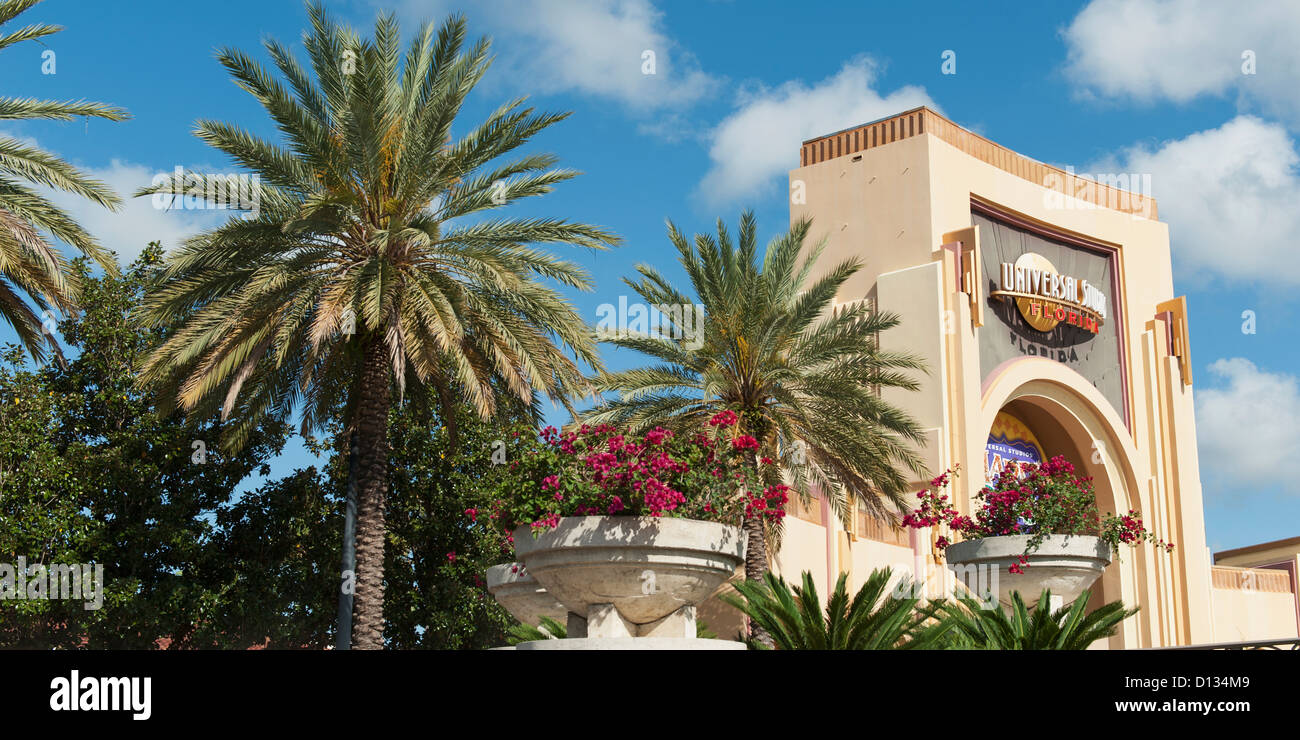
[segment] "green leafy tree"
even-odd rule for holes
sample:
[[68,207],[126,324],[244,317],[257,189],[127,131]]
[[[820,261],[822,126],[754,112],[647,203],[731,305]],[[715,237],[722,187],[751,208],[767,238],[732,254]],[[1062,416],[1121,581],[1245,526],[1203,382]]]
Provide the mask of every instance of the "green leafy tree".
[[[326,460],[322,468],[297,471],[240,495],[239,488],[250,474],[268,475],[267,460],[278,452],[288,430],[271,419],[235,457],[209,447],[199,463],[194,442],[217,439],[221,425],[215,417],[204,423],[157,413],[157,400],[133,384],[133,364],[166,333],[146,330],[128,319],[161,268],[161,248],[153,243],[119,277],[90,275],[84,262],[73,266],[87,295],[86,310],[60,324],[72,358],[66,366],[30,367],[21,348],[10,344],[0,357],[0,562],[104,563],[107,588],[102,609],[87,612],[80,601],[7,600],[0,603],[0,647],[178,648],[325,648],[333,644],[338,600],[341,533],[348,460],[346,445],[309,445]],[[486,648],[504,644],[511,619],[482,588],[483,570],[507,558],[498,535],[465,513],[471,509],[490,510],[491,491],[480,485],[495,442],[529,414],[519,403],[498,409],[503,421],[482,422],[471,410],[459,407],[457,445],[430,405],[408,404],[391,410],[388,583],[394,606],[388,645],[403,648]]]
[[[59,251],[46,238],[50,235],[89,257],[110,274],[118,272],[115,260],[64,211],[37,190],[46,187],[78,195],[113,211],[120,207],[120,199],[103,183],[89,177],[55,155],[10,136],[0,135],[0,316],[14,328],[22,345],[38,363],[48,357],[46,349],[60,352],[49,326],[51,309],[66,314],[74,310],[81,299],[79,281]],[[121,121],[128,117],[124,110],[98,102],[41,100],[28,98],[0,97],[0,120],[69,120],[79,115]],[[38,23],[12,29],[12,21],[41,0],[0,0],[0,50],[22,42],[41,39],[62,30],[59,26]]]
[[[466,47],[464,18],[422,27],[403,56],[393,16],[379,16],[370,40],[332,21],[318,2],[309,4],[311,28],[304,38],[310,71],[276,40],[265,45],[283,81],[237,49],[219,51],[218,60],[275,120],[283,142],[268,141],[232,124],[198,121],[198,136],[259,177],[248,198],[256,208],[190,240],[173,255],[143,314],[151,326],[179,326],[141,366],[141,381],[161,390],[187,413],[217,413],[233,422],[222,442],[235,450],[266,415],[282,419],[301,409],[303,431],[319,430],[340,407],[359,438],[355,647],[382,648],[390,408],[396,399],[430,393],[447,409],[463,402],[485,419],[498,407],[498,386],[540,414],[540,394],[565,403],[589,390],[580,362],[598,368],[598,355],[590,331],[567,300],[543,281],[588,290],[586,272],[529,244],[558,243],[604,248],[616,238],[598,227],[551,218],[492,218],[487,212],[548,191],[577,173],[553,167],[556,157],[537,153],[501,160],[567,114],[541,113],[510,100],[456,140],[450,134],[463,102],[490,66],[488,40]],[[200,173],[138,193],[190,193]]]
[[145,329],[127,319],[160,268],[161,248],[154,242],[120,275],[93,276],[84,257],[71,264],[71,272],[82,287],[84,310],[61,321],[58,330],[73,353],[70,362],[30,369],[12,344],[0,365],[0,562],[13,564],[20,555],[29,563],[102,563],[107,591],[102,609],[84,610],[81,601],[0,601],[0,641],[8,645],[114,648],[150,648],[162,637],[177,645],[187,645],[204,616],[196,611],[209,596],[194,569],[205,560],[215,532],[214,513],[231,499],[241,481],[254,472],[269,473],[264,463],[282,448],[288,429],[272,420],[250,433],[249,442],[238,454],[223,453],[213,444],[221,432],[216,417],[159,418],[157,398],[135,386],[134,365],[164,332]]
[[[51,392],[48,375],[27,367],[23,348],[9,343],[0,356],[0,563],[11,569],[39,563],[84,563],[105,525],[80,511],[88,492],[79,467],[68,463],[51,430],[58,428],[66,399]],[[0,602],[0,647],[74,647],[79,644],[87,623],[96,621],[125,597],[121,588],[103,596],[103,610],[86,612],[80,602],[28,600],[18,591],[17,573],[0,574],[0,589],[6,590],[7,599]]]
[[1013,592],[1010,610],[999,605],[986,609],[978,600],[967,598],[941,606],[942,619],[948,626],[949,647],[961,649],[1011,650],[1084,650],[1098,640],[1114,635],[1123,621],[1137,613],[1139,608],[1127,608],[1119,601],[1110,602],[1090,613],[1086,612],[1090,592],[1085,591],[1072,603],[1053,610],[1050,605],[1050,591],[1044,591],[1034,609],[1029,610],[1019,592]]
[[[389,422],[391,445],[389,469],[388,536],[385,567],[387,592],[385,640],[394,649],[471,649],[506,645],[506,630],[514,621],[485,590],[485,571],[489,566],[513,559],[498,533],[491,525],[492,491],[482,481],[495,466],[492,454],[528,410],[515,403],[503,403],[492,421],[482,421],[470,408],[450,407],[457,416],[454,425],[439,414],[437,407],[416,403],[392,409]],[[336,486],[346,482],[346,456],[340,454],[331,469]]]
[[198,617],[190,644],[232,649],[262,646],[275,649],[326,648],[334,643],[339,572],[343,496],[313,467],[273,480],[221,507],[216,514],[216,529],[191,573],[203,586],[200,599],[193,609]]
[[[471,411],[462,409],[454,446],[446,425],[429,405],[407,404],[390,410],[388,522],[385,573],[387,600],[386,646],[395,649],[470,649],[504,645],[511,618],[485,591],[483,576],[489,566],[508,559],[499,532],[486,526],[492,492],[481,485],[482,476],[491,466],[492,443],[504,435],[504,423],[482,421]],[[217,513],[218,530],[201,573],[207,592],[215,595],[206,611],[210,619],[203,631],[204,640],[229,648],[263,643],[276,648],[326,648],[334,643],[338,600],[342,514],[348,474],[349,451],[345,439],[329,446],[309,439],[309,448],[326,459],[322,470],[304,469],[246,495]],[[342,426],[336,421],[329,429],[336,434]]]
[[[716,235],[697,235],[692,243],[670,221],[668,235],[706,316],[691,317],[689,308],[697,304],[652,266],[639,265],[640,280],[624,280],[651,306],[682,307],[663,312],[663,323],[647,335],[627,333],[608,338],[611,343],[649,355],[657,365],[598,375],[596,389],[620,394],[585,415],[588,422],[624,424],[638,430],[658,425],[676,429],[698,428],[722,411],[738,414],[737,441],[750,436],[759,444],[747,450],[749,470],[758,472],[759,454],[775,459],[777,465],[763,465],[764,484],[773,486],[788,476],[803,497],[813,484],[828,496],[836,512],[847,521],[857,501],[886,518],[894,517],[886,501],[901,509],[909,478],[897,470],[904,466],[923,478],[923,466],[912,448],[922,443],[921,427],[905,413],[880,398],[878,388],[918,389],[916,381],[906,372],[924,368],[918,357],[879,349],[878,334],[898,325],[897,316],[872,310],[865,301],[835,306],[837,293],[862,266],[856,259],[829,266],[815,279],[811,278],[826,244],[804,245],[812,224],[805,218],[770,243],[759,260],[755,218],[748,212],[742,215],[737,241],[719,220]],[[758,516],[746,519],[746,579],[760,582],[768,568],[767,533]]]
[[[783,650],[848,650],[933,649],[947,628],[935,621],[938,605],[926,605],[914,596],[898,596],[894,593],[914,594],[911,584],[905,581],[895,589],[891,589],[892,568],[875,569],[856,594],[850,597],[847,587],[847,573],[841,573],[828,601],[823,602],[818,593],[811,572],[803,571],[801,586],[791,587],[784,579],[769,572],[761,583],[745,580],[731,584],[737,593],[721,595],[722,600],[739,610],[770,636],[775,648]],[[765,640],[751,639],[749,643],[752,649],[766,649],[770,647]]]

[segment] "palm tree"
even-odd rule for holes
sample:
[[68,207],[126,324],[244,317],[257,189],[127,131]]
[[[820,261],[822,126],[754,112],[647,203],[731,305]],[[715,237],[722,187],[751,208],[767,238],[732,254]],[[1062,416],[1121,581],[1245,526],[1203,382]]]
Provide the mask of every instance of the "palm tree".
[[[802,586],[790,587],[783,578],[767,572],[762,583],[747,581],[732,584],[740,596],[726,594],[720,598],[740,611],[772,637],[775,647],[784,650],[847,650],[928,649],[936,647],[948,627],[934,620],[939,605],[924,605],[913,595],[897,598],[894,593],[915,594],[912,584],[904,579],[895,590],[888,587],[893,575],[891,568],[875,569],[851,600],[847,590],[847,573],[841,573],[827,603],[820,599],[811,572],[803,571]],[[750,639],[751,648],[764,649],[767,645]]]
[[[653,357],[657,365],[600,375],[594,380],[598,391],[620,393],[585,415],[590,422],[624,424],[635,430],[653,426],[696,429],[718,413],[729,409],[740,418],[734,434],[755,437],[760,447],[747,450],[749,469],[759,471],[765,485],[792,479],[799,494],[807,497],[810,484],[827,495],[837,514],[847,522],[855,502],[891,522],[902,507],[909,478],[897,470],[902,465],[924,478],[923,466],[913,448],[923,440],[918,423],[878,396],[882,387],[916,390],[919,385],[904,371],[923,370],[923,361],[909,354],[880,350],[878,334],[899,324],[896,315],[875,311],[864,301],[835,305],[838,290],[862,267],[856,259],[829,266],[815,281],[810,278],[826,245],[824,241],[803,252],[812,221],[804,218],[769,243],[761,263],[757,259],[756,223],[751,212],[742,214],[737,242],[719,219],[716,236],[696,235],[693,244],[669,221],[668,235],[705,313],[703,318],[691,316],[694,303],[652,266],[638,265],[641,280],[624,279],[650,306],[661,306],[662,321],[648,333],[620,333],[605,340]],[[765,525],[755,515],[744,522],[747,537],[746,578],[760,582],[768,567]],[[759,466],[761,454],[776,464]]]
[[[60,349],[38,313],[54,309],[64,314],[76,309],[80,293],[78,281],[59,251],[46,238],[46,234],[67,244],[94,261],[109,274],[118,275],[117,261],[66,213],[32,187],[41,186],[78,195],[111,210],[116,210],[122,201],[103,183],[90,178],[53,154],[9,136],[0,136],[0,315],[15,329],[20,341],[37,363],[45,360],[47,346],[61,357]],[[39,100],[28,98],[0,97],[0,120],[70,120],[78,115],[120,121],[129,117],[122,109],[96,102]],[[0,0],[0,50],[20,42],[40,39],[62,30],[59,26],[35,23],[8,32],[5,26],[41,0]]]
[[1050,606],[1050,591],[1045,591],[1032,612],[1028,610],[1019,592],[1013,592],[1010,611],[999,605],[987,609],[977,600],[967,597],[956,603],[942,604],[942,622],[950,626],[947,634],[952,647],[960,649],[1018,650],[1084,650],[1098,640],[1114,635],[1122,621],[1138,612],[1138,608],[1127,609],[1120,601],[1109,602],[1091,613],[1085,613],[1090,593],[1086,590],[1071,604],[1052,610]]
[[[142,366],[142,380],[161,389],[186,413],[217,413],[231,422],[222,444],[238,447],[265,414],[287,415],[300,408],[304,432],[320,427],[342,407],[347,428],[358,434],[358,512],[354,642],[356,648],[382,648],[388,410],[411,390],[433,394],[447,411],[462,401],[486,418],[497,408],[496,385],[539,415],[539,393],[565,404],[590,390],[579,363],[599,368],[595,341],[570,303],[543,279],[587,291],[590,282],[583,269],[528,244],[565,243],[602,249],[618,239],[598,227],[548,218],[488,218],[484,212],[548,191],[578,173],[553,167],[556,157],[539,153],[498,161],[567,114],[538,113],[518,99],[505,103],[455,141],[450,133],[462,104],[490,66],[488,39],[465,47],[465,19],[453,16],[437,29],[426,23],[402,56],[394,16],[379,15],[372,40],[332,21],[318,1],[307,6],[311,27],[303,42],[310,59],[310,74],[280,42],[264,42],[283,83],[240,50],[220,50],[217,60],[265,107],[284,139],[273,143],[226,122],[198,121],[196,135],[259,177],[251,186],[253,209],[187,241],[174,253],[142,312],[146,323],[173,328]],[[141,191],[140,195],[189,193],[208,175],[190,174]]]

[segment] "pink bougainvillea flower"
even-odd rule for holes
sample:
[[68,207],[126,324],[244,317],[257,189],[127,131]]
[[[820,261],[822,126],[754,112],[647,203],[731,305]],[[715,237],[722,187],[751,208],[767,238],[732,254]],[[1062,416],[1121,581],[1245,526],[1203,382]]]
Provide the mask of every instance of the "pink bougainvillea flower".
[[738,419],[736,414],[730,410],[725,410],[716,414],[710,419],[709,424],[714,427],[721,426],[731,426],[737,423]]
[[672,437],[672,432],[661,427],[657,427],[646,433],[645,438],[648,444],[657,446],[661,444]]

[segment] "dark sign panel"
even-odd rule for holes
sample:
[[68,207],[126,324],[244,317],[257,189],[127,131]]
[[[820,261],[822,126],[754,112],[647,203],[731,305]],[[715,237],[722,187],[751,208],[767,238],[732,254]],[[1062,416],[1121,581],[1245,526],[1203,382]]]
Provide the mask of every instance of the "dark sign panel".
[[996,316],[996,320],[987,319],[979,334],[981,374],[984,378],[1003,362],[1021,356],[1038,356],[1065,364],[1093,384],[1122,418],[1126,418],[1117,314],[1114,307],[1112,259],[1109,255],[1053,240],[1034,232],[975,212],[971,221],[979,227],[981,260],[987,299],[986,312]]

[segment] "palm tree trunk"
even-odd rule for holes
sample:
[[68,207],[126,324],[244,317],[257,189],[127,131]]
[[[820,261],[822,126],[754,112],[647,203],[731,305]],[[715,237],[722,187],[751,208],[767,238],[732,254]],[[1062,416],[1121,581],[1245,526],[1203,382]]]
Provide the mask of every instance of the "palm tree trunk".
[[353,649],[383,649],[384,559],[385,555],[387,470],[389,449],[387,433],[387,425],[390,402],[390,364],[382,338],[376,337],[368,340],[363,352],[362,376],[359,391],[360,397],[355,409],[358,435],[358,498],[357,505],[355,619],[353,627]]
[[[746,581],[762,583],[768,570],[768,562],[764,526],[760,515],[745,516],[742,530],[746,537],[746,552],[745,561]],[[750,637],[769,648],[773,647],[772,637],[763,629],[749,622]],[[749,449],[745,451],[746,463],[757,479],[758,462],[755,450]]]
[[747,542],[745,561],[746,580],[761,582],[768,570],[767,563],[767,552],[763,527],[761,519],[755,515],[744,518],[743,529]]

